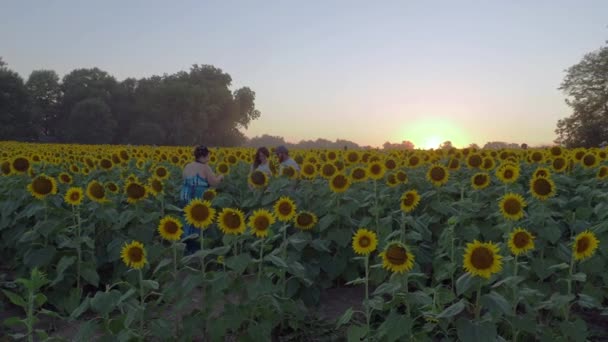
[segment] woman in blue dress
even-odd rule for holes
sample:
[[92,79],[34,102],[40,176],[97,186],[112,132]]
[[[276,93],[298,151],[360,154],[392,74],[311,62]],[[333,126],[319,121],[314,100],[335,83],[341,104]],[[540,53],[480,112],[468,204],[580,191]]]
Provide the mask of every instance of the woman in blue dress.
[[[211,169],[208,164],[210,153],[209,149],[202,145],[195,148],[194,153],[194,161],[184,166],[183,173],[183,184],[180,193],[180,204],[183,209],[194,199],[197,198],[202,199],[204,192],[210,187],[215,187],[221,183],[223,179],[223,175],[216,176]],[[188,239],[186,242],[186,253],[190,254],[201,248],[198,240]],[[193,234],[200,235],[200,229],[186,223],[184,225],[184,231],[183,238]]]

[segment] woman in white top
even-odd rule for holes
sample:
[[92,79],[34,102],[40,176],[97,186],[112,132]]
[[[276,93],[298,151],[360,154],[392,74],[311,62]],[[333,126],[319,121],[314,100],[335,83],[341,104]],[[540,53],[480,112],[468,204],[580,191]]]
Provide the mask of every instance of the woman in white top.
[[252,172],[256,170],[266,173],[269,178],[272,174],[269,164],[269,158],[270,154],[269,150],[265,147],[261,147],[257,149],[252,166],[250,171]]

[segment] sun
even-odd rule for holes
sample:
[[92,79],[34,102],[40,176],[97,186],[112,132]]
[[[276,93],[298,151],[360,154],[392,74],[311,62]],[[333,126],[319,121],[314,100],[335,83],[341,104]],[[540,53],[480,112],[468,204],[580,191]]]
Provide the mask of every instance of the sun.
[[431,135],[424,140],[423,144],[421,147],[426,150],[431,149],[437,149],[444,140],[440,137],[436,135]]

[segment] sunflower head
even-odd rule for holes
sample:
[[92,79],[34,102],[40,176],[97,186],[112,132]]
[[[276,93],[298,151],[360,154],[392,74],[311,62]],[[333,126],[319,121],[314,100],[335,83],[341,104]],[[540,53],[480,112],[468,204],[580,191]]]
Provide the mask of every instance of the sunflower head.
[[135,269],[141,269],[147,262],[146,255],[146,251],[143,244],[137,241],[133,241],[130,243],[124,245],[121,251],[121,257],[126,266]]
[[332,192],[337,193],[342,193],[346,191],[350,186],[350,179],[346,176],[344,174],[338,173],[340,174],[335,174],[329,181],[329,185]]
[[415,168],[421,165],[422,160],[421,160],[419,156],[414,154],[409,157],[407,163],[410,168]]
[[588,169],[596,167],[599,163],[600,161],[596,154],[592,152],[588,152],[582,157],[580,161],[583,166],[584,167]]
[[333,177],[336,173],[337,172],[337,168],[331,163],[326,163],[321,166],[320,173],[323,178],[329,179]]
[[521,219],[524,215],[524,209],[527,204],[522,196],[518,194],[512,193],[508,193],[503,196],[499,202],[499,208],[502,214],[506,219],[513,220],[517,220]]
[[604,165],[603,165],[599,167],[596,176],[596,178],[602,180],[608,178],[608,166]]
[[481,167],[482,163],[483,163],[483,159],[481,155],[477,153],[471,153],[473,154],[469,154],[467,158],[467,166],[470,168],[477,168]]
[[180,220],[172,216],[165,216],[160,222],[158,227],[158,231],[163,239],[170,241],[176,241],[180,239],[183,233],[182,224]]
[[528,231],[522,228],[517,228],[510,233],[509,237],[508,246],[512,253],[517,256],[525,253],[530,250],[534,249],[534,236]]
[[561,157],[558,157],[554,158],[551,164],[552,167],[555,172],[561,172],[565,170],[568,166],[568,161],[566,158],[559,156]]
[[476,240],[472,243],[467,243],[466,249],[464,255],[463,265],[466,272],[474,276],[477,276],[488,279],[493,274],[500,272],[502,269],[502,257],[499,253],[498,245],[491,242],[483,243]]
[[368,230],[364,228],[359,228],[355,234],[352,239],[352,248],[356,254],[364,255],[368,255],[376,250],[378,241],[376,234],[372,231]]
[[317,216],[313,213],[308,211],[301,211],[295,216],[294,221],[296,227],[302,230],[309,230],[313,228],[316,224],[318,220]]
[[414,263],[414,255],[408,251],[407,247],[402,243],[397,241],[393,241],[388,243],[383,252],[380,253],[381,259],[382,257],[383,267],[388,270],[395,273],[404,273],[409,271],[413,269]]
[[64,197],[64,201],[69,204],[72,205],[77,206],[81,204],[84,196],[84,192],[82,188],[78,187],[72,187],[67,190],[67,191]]
[[128,203],[133,204],[142,201],[148,195],[148,191],[145,185],[141,184],[136,179],[127,183],[125,187],[125,191],[127,198]]
[[13,172],[20,174],[26,173],[30,170],[31,166],[31,162],[25,157],[18,157],[14,158],[11,164],[11,169],[12,167]]
[[208,201],[210,202],[214,200],[217,195],[217,191],[214,189],[207,189],[203,194],[202,198],[203,198],[204,201]]
[[227,163],[223,162],[222,162],[217,165],[216,170],[219,174],[226,175],[230,172],[230,169]]
[[286,222],[290,221],[294,217],[296,213],[296,206],[293,200],[287,197],[281,197],[274,205],[274,210],[275,214],[279,221]]
[[273,214],[269,211],[265,209],[259,209],[254,211],[253,215],[249,217],[249,221],[248,223],[254,235],[260,238],[264,238],[268,235],[270,228],[275,222],[275,218]]
[[43,199],[50,195],[53,195],[57,193],[57,185],[55,179],[48,176],[44,174],[40,174],[34,178],[28,186],[28,190],[35,198],[39,199]]
[[384,164],[378,161],[374,161],[369,164],[368,169],[368,174],[369,178],[376,180],[382,179],[384,176],[385,172],[385,168]]
[[419,203],[421,198],[419,194],[416,190],[409,190],[404,193],[401,197],[400,202],[400,209],[406,213],[408,213],[412,211],[417,207]]
[[500,181],[506,184],[514,183],[519,178],[520,172],[520,171],[519,167],[511,163],[507,163],[502,166],[496,171],[496,174]]
[[102,158],[99,162],[99,167],[104,170],[110,170],[114,166],[113,162],[109,159],[105,158]]
[[248,183],[253,187],[257,189],[266,187],[268,184],[268,179],[267,174],[259,170],[255,170],[249,174],[248,179]]
[[544,167],[539,167],[534,171],[533,175],[533,178],[538,177],[544,177],[549,178],[551,177],[551,173],[549,169]]
[[246,230],[245,220],[243,212],[238,209],[230,208],[223,208],[218,217],[218,222],[220,229],[224,234],[229,235],[240,235]]
[[118,185],[115,183],[110,181],[110,182],[105,183],[105,188],[110,192],[115,194],[118,193],[119,189]]
[[476,190],[480,190],[486,188],[490,183],[490,176],[486,173],[475,173],[471,178],[471,183],[472,187]]
[[447,183],[449,178],[449,172],[447,168],[442,165],[436,164],[430,167],[427,172],[426,176],[428,181],[429,181],[434,185],[439,187]]
[[10,175],[12,172],[11,167],[11,163],[8,161],[2,161],[4,162],[0,163],[0,174],[3,175]]
[[296,179],[298,175],[296,169],[291,166],[286,166],[282,168],[282,174],[280,175],[287,177],[291,179]]
[[456,171],[460,169],[460,162],[458,158],[454,157],[451,157],[448,163],[448,169],[452,171]]
[[400,170],[395,174],[395,175],[398,182],[399,182],[402,184],[407,184],[408,182],[408,177],[406,173],[404,171]]
[[170,174],[166,167],[161,165],[155,168],[153,172],[155,176],[162,180],[169,178]]
[[367,170],[364,168],[360,167],[356,167],[351,170],[350,178],[355,182],[361,182],[366,180],[367,178]]
[[150,192],[152,195],[157,196],[165,191],[164,190],[163,180],[155,176],[152,176],[148,181],[147,188]]
[[538,199],[542,201],[546,200],[551,197],[553,197],[556,193],[556,187],[554,181],[547,177],[539,177],[531,178],[530,185],[530,191],[533,196]]
[[208,201],[204,201],[200,199],[193,199],[184,209],[186,217],[186,222],[191,225],[197,228],[201,229],[205,229],[213,222],[215,215],[215,209],[211,207],[211,203]]
[[578,234],[575,239],[573,246],[573,256],[575,260],[580,261],[589,258],[594,255],[599,245],[599,241],[593,232],[587,230]]
[[301,175],[305,178],[311,179],[317,176],[317,171],[315,165],[309,162],[307,162],[302,165],[301,171]]
[[71,175],[65,172],[61,172],[58,176],[58,180],[63,184],[71,184],[73,179]]

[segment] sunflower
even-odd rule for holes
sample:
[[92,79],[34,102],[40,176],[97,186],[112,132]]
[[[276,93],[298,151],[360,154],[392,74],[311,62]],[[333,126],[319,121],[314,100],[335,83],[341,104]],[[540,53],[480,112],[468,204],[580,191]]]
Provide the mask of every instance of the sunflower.
[[274,204],[274,210],[275,214],[279,221],[286,222],[290,221],[294,217],[296,213],[296,206],[292,199],[286,197],[282,197]]
[[215,209],[211,207],[211,203],[208,201],[204,201],[200,199],[193,199],[184,209],[186,216],[186,222],[191,225],[195,227],[200,229],[204,229],[208,227],[213,221],[215,216]]
[[112,161],[106,158],[104,158],[99,161],[99,165],[101,169],[106,170],[106,171],[112,169],[113,165],[114,166]]
[[369,164],[368,169],[368,174],[369,178],[376,180],[382,179],[384,176],[385,172],[385,168],[383,164],[378,161],[374,161]]
[[532,177],[534,178],[537,177],[544,177],[549,178],[551,177],[551,173],[549,169],[544,167],[538,167],[533,173]]
[[573,245],[573,255],[576,261],[581,261],[590,257],[594,254],[599,245],[599,241],[593,232],[587,230],[580,233],[576,236],[575,241]]
[[358,152],[354,151],[349,151],[346,155],[346,159],[349,163],[353,164],[358,162],[360,158],[360,156]]
[[498,254],[499,250],[498,245],[491,243],[493,242],[482,243],[476,240],[472,243],[467,243],[463,263],[465,271],[473,276],[479,276],[487,279],[490,278],[492,274],[500,272],[502,269],[502,256]]
[[534,249],[534,236],[528,231],[522,228],[517,228],[512,232],[510,233],[509,238],[508,244],[509,248],[513,254],[517,256],[525,253],[530,250]]
[[135,269],[141,269],[147,263],[146,256],[146,252],[143,244],[137,241],[133,241],[129,244],[125,244],[121,251],[121,257],[126,266]]
[[557,157],[562,155],[563,151],[563,149],[559,146],[552,146],[549,151],[552,156]]
[[291,166],[286,166],[282,168],[281,175],[284,176],[285,176],[291,179],[296,179],[298,174],[297,175],[297,171]]
[[360,167],[356,167],[351,170],[350,177],[353,181],[354,182],[361,182],[367,179],[367,170],[364,168]]
[[320,170],[320,174],[323,178],[328,179],[332,178],[336,173],[337,172],[337,168],[333,164],[329,163],[326,163],[322,165]]
[[364,255],[368,255],[376,250],[378,241],[376,234],[372,231],[368,230],[364,228],[359,228],[352,239],[352,248],[356,254]]
[[220,229],[224,234],[231,235],[240,235],[246,230],[244,214],[240,210],[232,208],[223,208],[218,217],[218,221]]
[[414,168],[418,167],[421,163],[421,160],[419,156],[417,155],[413,155],[409,157],[407,163],[410,168]]
[[146,186],[136,181],[132,181],[127,183],[125,187],[125,192],[127,196],[127,203],[133,204],[145,199],[148,193]]
[[477,153],[471,153],[473,154],[469,154],[467,158],[467,166],[470,168],[479,168],[483,163],[483,159],[481,155]]
[[253,232],[257,237],[261,238],[268,237],[269,229],[275,222],[275,218],[273,214],[269,211],[265,209],[257,209],[249,219],[248,223]]
[[380,253],[380,257],[382,258],[383,262],[383,267],[388,270],[395,273],[402,273],[410,271],[414,265],[414,258],[413,254],[409,252],[407,248],[403,243],[397,241],[393,241],[388,243],[384,251]]
[[214,189],[209,189],[204,192],[202,197],[203,199],[203,200],[211,202],[217,195],[217,191]]
[[301,173],[304,178],[312,179],[313,178],[317,175],[317,170],[314,164],[310,163],[311,162],[307,162],[303,164],[301,169]]
[[335,193],[342,193],[346,191],[350,186],[350,179],[346,176],[342,174],[336,174],[330,179],[329,184],[331,191]]
[[398,185],[399,183],[396,177],[395,173],[391,173],[393,172],[389,173],[388,173],[386,177],[386,184],[390,187],[394,187]]
[[160,222],[158,227],[158,231],[163,239],[170,241],[178,241],[183,233],[181,221],[174,217],[170,216],[165,216]]
[[227,163],[222,162],[217,165],[216,170],[219,174],[226,175],[230,172],[230,169]]
[[164,190],[164,188],[163,181],[159,178],[155,176],[152,176],[148,181],[147,188],[149,191],[153,196],[158,196],[159,194],[163,194]]
[[313,228],[316,224],[318,220],[317,216],[313,213],[308,211],[301,211],[296,215],[294,219],[295,225],[298,228],[302,230],[309,230]]
[[513,193],[509,193],[504,195],[501,199],[499,203],[499,208],[503,216],[507,219],[513,220],[517,220],[521,219],[524,215],[524,208],[527,204],[522,196],[518,194]]
[[452,171],[456,171],[460,169],[460,162],[458,158],[452,157],[448,162],[448,169]]
[[389,170],[394,170],[397,166],[397,164],[395,160],[391,158],[389,158],[385,160],[384,163],[385,168]]
[[77,206],[81,204],[84,196],[84,193],[81,187],[72,187],[67,190],[65,195],[64,196],[64,201],[69,204]]
[[36,176],[27,187],[28,191],[37,199],[43,199],[50,195],[53,195],[57,193],[57,185],[55,179],[44,174],[39,174],[41,175]]
[[401,197],[400,202],[400,209],[406,213],[408,213],[412,211],[416,208],[419,203],[421,198],[419,194],[416,190],[409,190],[404,193]]
[[437,186],[441,186],[447,183],[449,178],[449,172],[447,168],[439,164],[435,164],[428,169],[426,177],[428,181],[430,181],[433,185]]
[[530,154],[529,158],[531,162],[536,163],[541,163],[544,161],[545,157],[543,152],[539,151],[534,151]]
[[556,193],[556,187],[554,182],[550,178],[544,177],[540,177],[531,178],[530,185],[530,191],[533,196],[538,199],[542,201],[554,196]]
[[12,171],[11,168],[11,163],[8,161],[2,161],[4,162],[0,163],[0,174],[5,175],[10,175]]
[[519,167],[509,163],[503,165],[497,169],[496,174],[500,181],[506,184],[514,183],[519,177],[520,173],[520,171]]
[[567,167],[568,166],[568,162],[566,158],[562,157],[558,157],[554,158],[551,164],[552,167],[555,172],[560,172],[564,171]]
[[584,167],[588,169],[596,167],[599,163],[600,161],[598,157],[592,152],[588,152],[582,157],[581,162],[583,166]]
[[267,174],[259,170],[255,170],[249,174],[248,178],[248,182],[252,187],[257,188],[262,188],[266,187],[268,183],[268,179]]
[[475,173],[471,178],[471,183],[472,187],[476,190],[480,190],[486,188],[490,183],[490,176],[486,173]]
[[31,166],[31,162],[25,157],[18,157],[14,158],[11,164],[12,169],[14,172],[22,174],[22,173],[26,173],[30,170]]
[[491,170],[494,168],[496,163],[495,162],[494,158],[490,157],[485,157],[482,164],[481,169],[487,171]]
[[596,176],[596,178],[602,180],[607,178],[608,176],[608,166],[604,165],[603,165],[599,167]]
[[153,172],[155,176],[162,180],[168,179],[170,175],[169,172],[165,166],[160,165],[155,168]]
[[58,176],[58,180],[63,184],[71,184],[73,180],[72,177],[72,176],[65,172],[61,172]]
[[105,183],[105,188],[112,193],[118,193],[119,189],[118,185],[116,185],[116,183],[110,181]]

